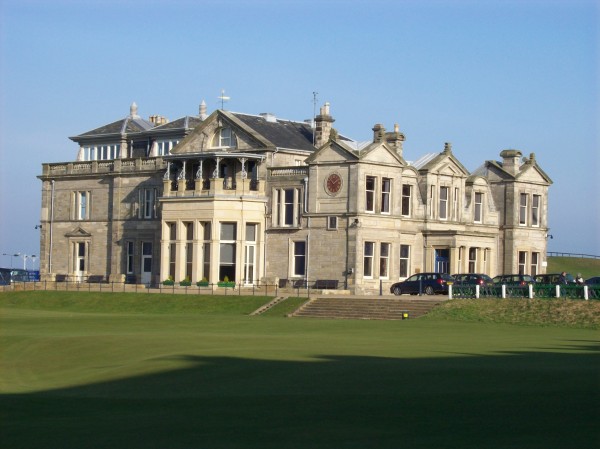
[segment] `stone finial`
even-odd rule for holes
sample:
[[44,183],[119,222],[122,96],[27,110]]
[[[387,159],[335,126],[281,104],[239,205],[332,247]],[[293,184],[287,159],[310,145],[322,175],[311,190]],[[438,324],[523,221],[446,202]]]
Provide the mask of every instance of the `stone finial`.
[[444,153],[446,154],[450,154],[452,151],[452,144],[450,142],[446,142],[444,146]]
[[134,102],[133,102],[130,107],[130,116],[133,118],[139,118],[138,111],[138,107],[136,103]]
[[399,133],[399,125],[400,124],[396,123],[394,125],[394,133]]
[[205,120],[207,117],[207,109],[205,101],[203,99],[199,107],[199,117],[201,120]]
[[385,129],[383,125],[381,124],[375,124],[373,128],[372,127],[373,135],[373,142],[376,143],[380,143],[384,141],[385,133]]

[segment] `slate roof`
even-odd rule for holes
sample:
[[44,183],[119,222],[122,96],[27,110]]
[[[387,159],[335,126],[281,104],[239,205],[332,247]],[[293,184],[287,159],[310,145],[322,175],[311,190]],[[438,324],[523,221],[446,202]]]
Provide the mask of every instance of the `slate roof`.
[[100,127],[95,129],[70,138],[72,139],[90,137],[115,134],[125,134],[145,131],[153,128],[155,126],[150,122],[138,117],[134,117],[128,116],[128,117]]
[[239,113],[232,113],[235,117],[267,139],[277,147],[286,148],[299,149],[314,152],[316,148],[312,145],[313,135],[313,131],[309,123],[297,122],[286,120],[275,119],[275,121],[268,121],[262,116],[250,115]]
[[152,131],[157,131],[177,129],[185,129],[194,128],[203,122],[199,117],[189,116],[184,117],[180,118],[159,126],[153,128]]

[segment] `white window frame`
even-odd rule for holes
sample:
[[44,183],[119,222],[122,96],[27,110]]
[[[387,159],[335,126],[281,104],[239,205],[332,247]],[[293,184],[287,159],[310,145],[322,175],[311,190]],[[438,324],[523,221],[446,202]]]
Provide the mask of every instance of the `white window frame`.
[[482,223],[483,221],[483,193],[479,192],[474,192],[474,222],[477,223]]
[[519,221],[519,226],[527,226],[527,223],[529,196],[527,193],[520,193],[519,200],[519,213],[518,217]]
[[518,254],[518,273],[521,274],[527,274],[526,269],[528,265],[528,252],[526,251],[519,251]]
[[[365,179],[365,212],[370,213],[374,213],[376,208],[375,204],[377,185],[377,177],[373,176],[367,175]],[[374,182],[372,188],[369,188],[370,181]],[[370,208],[369,207],[369,202],[371,203]]]
[[[305,240],[297,240],[291,242],[292,258],[292,268],[291,277],[296,278],[304,278],[306,275],[307,246],[307,245]],[[301,266],[303,272],[299,273],[298,270]],[[300,249],[304,250],[301,252],[297,251]],[[298,262],[302,261],[302,263]]]
[[[301,201],[302,201],[301,189],[296,187],[282,188],[274,190],[273,198],[275,199],[275,206],[273,212],[273,226],[278,227],[298,227],[300,222],[300,212],[302,205]],[[292,201],[290,202],[286,192],[292,192]],[[291,216],[286,214],[287,211],[291,212]]]
[[[411,272],[410,268],[411,246],[409,245],[401,244],[399,254],[399,278],[407,278]],[[403,255],[406,249],[407,254]],[[403,271],[407,271],[404,274]],[[402,269],[405,268],[405,270]]]
[[380,242],[379,261],[379,279],[389,279],[390,266],[391,254],[391,243],[385,242]]
[[158,208],[158,188],[145,188],[140,190],[140,196],[139,200],[140,204],[139,211],[139,218],[148,219],[157,218],[158,214],[157,212]]
[[364,251],[363,258],[363,277],[367,279],[372,279],[373,277],[374,264],[375,250],[375,242],[369,241],[365,241],[363,247]]
[[477,273],[477,267],[479,248],[475,247],[470,247],[468,253],[468,268],[467,272],[470,273]]
[[[245,231],[244,270],[244,281],[246,285],[252,285],[256,277],[257,242],[258,238],[258,223],[245,223]],[[253,229],[253,237],[249,231],[250,227]]]
[[531,227],[540,227],[540,222],[541,222],[540,218],[541,204],[541,195],[534,194],[532,195],[531,214]]
[[91,215],[91,191],[74,191],[73,194],[73,219],[79,221],[89,220]]
[[381,213],[390,215],[391,211],[391,207],[392,201],[391,202],[392,190],[392,178],[383,177],[381,183]]
[[[401,211],[401,215],[405,217],[411,217],[411,203],[412,191],[413,189],[411,184],[402,184],[402,198]],[[405,191],[407,188],[408,192]]]
[[231,127],[222,127],[216,131],[213,137],[211,148],[233,148],[237,146],[237,139],[235,134]]
[[439,220],[448,220],[448,207],[449,187],[445,186],[440,186],[439,191]]
[[539,272],[540,253],[538,252],[532,252],[531,255],[531,270],[529,274],[532,276],[536,276]]

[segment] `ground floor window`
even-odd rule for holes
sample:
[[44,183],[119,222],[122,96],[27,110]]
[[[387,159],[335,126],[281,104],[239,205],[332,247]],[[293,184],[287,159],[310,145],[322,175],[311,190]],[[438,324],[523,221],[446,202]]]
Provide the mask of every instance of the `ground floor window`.
[[379,267],[379,277],[385,279],[389,279],[389,267],[390,247],[391,247],[390,243],[380,243],[380,251],[379,258],[380,262]]
[[526,274],[527,262],[527,252],[523,251],[519,251],[518,256],[518,273],[521,274]]
[[469,260],[468,265],[469,263],[468,269],[468,273],[474,273],[476,272],[477,258],[477,248],[469,248]]
[[301,277],[305,276],[306,272],[306,241],[297,241],[293,243],[293,268],[292,272],[294,276]]
[[531,257],[531,270],[530,274],[531,276],[535,276],[538,274],[539,270],[539,254],[541,253],[536,252],[532,252]]
[[129,274],[133,274],[134,272],[134,243],[133,241],[130,241],[126,242],[126,273]]
[[220,241],[219,272],[219,280],[226,281],[236,281],[236,249],[237,227],[237,222],[221,222]]
[[364,245],[363,269],[363,274],[365,278],[373,278],[373,263],[375,242],[365,242]]
[[410,245],[400,245],[400,270],[399,275],[401,278],[405,278],[409,276],[410,270]]

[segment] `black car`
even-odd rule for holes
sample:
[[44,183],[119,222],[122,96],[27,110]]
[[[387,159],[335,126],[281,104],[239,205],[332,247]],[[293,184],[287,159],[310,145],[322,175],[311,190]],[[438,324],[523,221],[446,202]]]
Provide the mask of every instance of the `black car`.
[[[550,284],[554,285],[562,283],[560,281],[561,273],[552,273],[548,274],[536,275],[534,278],[536,282],[542,284]],[[568,284],[575,284],[575,279],[573,275],[566,273],[566,279]]]
[[490,286],[494,284],[492,278],[485,274],[468,273],[470,274],[455,274],[451,276],[454,278],[454,283],[457,285],[471,285]]
[[424,294],[428,295],[439,294],[444,294],[448,293],[448,285],[452,284],[454,280],[450,275],[443,273],[419,273],[411,276],[404,281],[395,283],[390,288],[390,292],[396,295],[407,294]]
[[501,285],[524,286],[531,284],[536,284],[535,280],[532,276],[528,275],[520,274],[510,274],[508,275],[500,275],[493,278],[493,283],[497,285]]
[[588,285],[599,285],[600,283],[600,276],[594,276],[596,277],[592,277],[586,280],[585,279],[585,284]]

